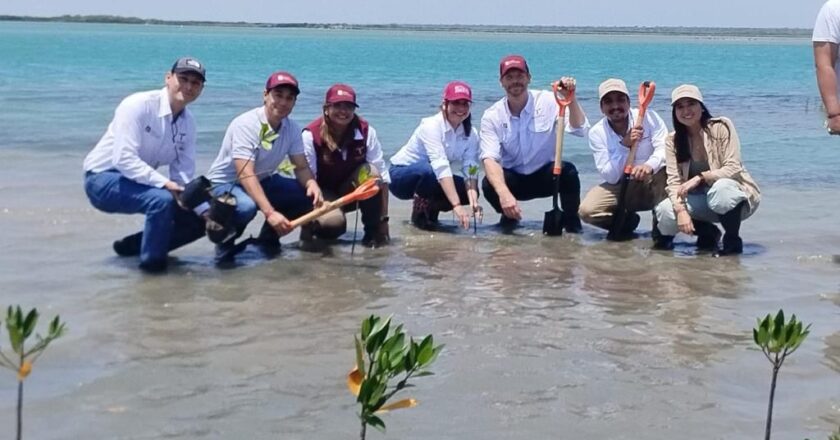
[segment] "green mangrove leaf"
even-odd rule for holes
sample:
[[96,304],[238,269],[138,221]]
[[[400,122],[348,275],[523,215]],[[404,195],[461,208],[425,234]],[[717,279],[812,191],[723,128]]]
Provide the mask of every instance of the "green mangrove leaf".
[[375,415],[371,414],[366,417],[366,423],[371,426],[383,433],[385,433],[386,427],[382,419]]

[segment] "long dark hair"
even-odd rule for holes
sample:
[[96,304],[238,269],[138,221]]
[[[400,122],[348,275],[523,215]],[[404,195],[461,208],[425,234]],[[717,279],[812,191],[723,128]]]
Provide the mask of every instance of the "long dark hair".
[[[463,128],[464,126],[465,137],[469,138],[471,134],[471,130],[472,126],[471,121],[472,114],[471,113],[471,107],[470,112],[466,118],[462,122]],[[447,120],[446,115],[446,108],[448,101],[444,101],[441,105],[441,110],[443,113],[444,119]]]
[[[672,120],[675,132],[674,135],[674,144],[676,152],[676,158],[678,163],[683,163],[691,160],[691,153],[688,130],[686,126],[677,120],[676,110],[676,106],[672,106]],[[726,139],[728,137],[729,127],[720,120],[710,121],[713,117],[703,102],[698,101],[702,109],[700,121],[701,129],[706,131],[708,135],[712,135],[709,129],[710,124],[723,124],[727,131]]]

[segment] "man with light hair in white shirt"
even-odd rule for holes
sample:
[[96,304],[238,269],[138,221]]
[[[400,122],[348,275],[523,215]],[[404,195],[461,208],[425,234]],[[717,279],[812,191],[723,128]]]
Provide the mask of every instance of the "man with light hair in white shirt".
[[840,80],[840,34],[840,0],[829,0],[822,7],[818,15],[814,26],[812,38],[817,80],[819,90],[827,116],[826,125],[829,134],[836,135],[840,134],[840,88],[838,84]]
[[[584,222],[606,230],[610,229],[618,205],[625,164],[632,145],[636,142],[636,149],[625,198],[625,209],[630,213],[621,228],[613,238],[620,240],[631,239],[641,217],[636,212],[651,210],[666,197],[665,144],[668,133],[667,127],[659,115],[651,109],[647,109],[641,128],[637,128],[639,108],[631,108],[631,98],[625,82],[619,79],[611,78],[601,83],[598,90],[600,110],[605,116],[591,127],[588,134],[589,144],[593,154],[596,168],[604,182],[590,189],[580,205],[579,214]],[[660,237],[654,224],[654,241]]]
[[[518,55],[510,55],[501,60],[499,69],[500,83],[507,95],[485,111],[481,120],[480,137],[480,158],[485,168],[485,177],[481,185],[486,199],[500,215],[500,225],[506,228],[514,227],[523,217],[519,202],[539,198],[552,197],[555,190],[553,171],[556,137],[555,121],[558,116],[558,105],[552,92],[528,89],[531,79],[529,68],[525,59]],[[560,177],[560,202],[564,213],[563,222],[566,232],[577,233],[581,232],[581,224],[578,214],[580,199],[580,182],[577,170],[571,162],[563,161]],[[585,114],[577,100],[573,100],[566,115],[566,132],[581,137],[585,134],[589,124]],[[564,95],[575,90],[575,80],[571,77],[563,77],[561,91]]]
[[[165,75],[165,85],[163,89],[132,94],[120,103],[106,132],[84,161],[86,195],[94,207],[107,213],[146,214],[144,230],[114,242],[113,247],[119,256],[140,256],[140,269],[149,272],[161,272],[167,268],[167,255],[169,251],[198,239],[204,235],[204,221],[194,213],[180,206],[177,197],[187,183],[192,179],[195,167],[196,131],[194,119],[187,106],[198,98],[203,89],[206,77],[204,66],[194,58],[185,57],[177,60]],[[160,166],[168,166],[168,177],[157,170]]]

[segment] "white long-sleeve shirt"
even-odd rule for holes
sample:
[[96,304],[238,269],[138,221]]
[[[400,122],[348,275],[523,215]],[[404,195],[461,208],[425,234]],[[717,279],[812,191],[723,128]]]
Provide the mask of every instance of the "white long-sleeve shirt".
[[[490,158],[499,162],[504,169],[509,169],[520,174],[531,174],[554,160],[556,136],[555,123],[559,109],[552,92],[540,90],[528,90],[529,98],[527,104],[518,117],[511,115],[506,97],[498,101],[485,111],[481,119],[480,140],[480,160]],[[589,127],[589,121],[585,118],[583,126],[573,127],[569,124],[570,111],[565,113],[565,132],[581,137],[585,135]]]
[[478,165],[478,153],[479,135],[477,130],[472,127],[468,137],[462,124],[453,130],[441,111],[434,116],[423,118],[408,141],[390,160],[391,165],[410,165],[420,162],[429,162],[438,180],[453,176],[452,167],[460,165],[463,177],[469,177],[469,168]]
[[[384,183],[390,183],[390,178],[384,158],[382,147],[378,139],[376,131],[372,126],[368,125],[368,134],[366,144],[366,162],[374,167],[379,171],[380,177]],[[317,178],[317,158],[313,142],[312,133],[308,130],[303,130],[302,135],[304,150],[305,155],[313,175]],[[362,134],[360,130],[356,129],[354,139],[358,140],[362,139]]]
[[[603,180],[610,184],[616,184],[622,177],[625,163],[630,149],[621,144],[622,137],[611,128],[606,117],[601,119],[589,129],[589,144],[594,157],[596,167]],[[658,172],[665,164],[665,145],[668,133],[665,123],[655,111],[647,109],[643,125],[643,135],[638,143],[634,160],[634,165],[648,165],[653,169],[653,173]],[[631,109],[629,117],[629,127],[635,126],[638,116],[638,109]]]
[[[184,109],[174,122],[166,87],[162,89],[136,93],[125,98],[116,108],[114,117],[102,138],[84,160],[84,171],[97,173],[112,169],[118,170],[124,177],[139,183],[161,188],[169,179],[183,186],[192,179],[195,169],[196,131],[194,119],[188,109]],[[163,165],[169,165],[169,178],[156,170]]]

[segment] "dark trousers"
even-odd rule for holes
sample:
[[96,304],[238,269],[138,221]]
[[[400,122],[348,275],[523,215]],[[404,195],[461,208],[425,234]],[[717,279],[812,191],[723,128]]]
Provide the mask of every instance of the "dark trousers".
[[[346,219],[344,214],[354,211],[358,208],[361,212],[361,219],[364,231],[369,234],[375,234],[380,228],[383,206],[382,194],[377,194],[369,199],[344,205],[341,209],[329,212],[317,220],[314,231],[318,237],[326,239],[335,239],[346,232]],[[321,187],[325,201],[333,201],[351,192],[355,189],[354,183],[358,180],[358,176],[362,169],[375,176],[379,175],[366,163],[357,168],[338,188]]]
[[[550,162],[533,173],[526,175],[520,174],[508,169],[503,169],[505,182],[514,197],[519,201],[525,201],[539,198],[552,197],[555,190],[554,177],[552,172],[554,163]],[[568,215],[577,216],[580,203],[580,181],[576,168],[572,163],[563,161],[560,177],[560,189],[559,193],[562,210]],[[499,196],[486,177],[482,180],[482,187],[485,198],[488,202],[498,213],[502,213]]]
[[[415,194],[430,201],[435,208],[440,211],[448,211],[452,209],[451,204],[447,198],[430,164],[425,162],[408,165],[393,165],[389,170],[391,181],[389,188],[391,193],[401,200],[411,200]],[[464,178],[460,176],[453,176],[454,184],[462,205],[469,204],[466,185]]]

